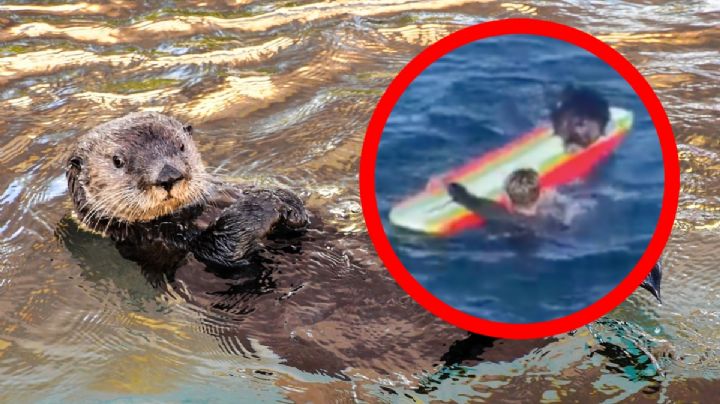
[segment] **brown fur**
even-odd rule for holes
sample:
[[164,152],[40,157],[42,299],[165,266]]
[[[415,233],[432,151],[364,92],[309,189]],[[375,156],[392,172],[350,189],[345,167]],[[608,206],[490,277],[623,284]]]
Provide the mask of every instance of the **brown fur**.
[[175,119],[158,113],[133,113],[98,126],[81,137],[67,162],[67,179],[75,210],[84,225],[122,243],[125,251],[144,248],[151,243],[165,245],[181,254],[191,253],[208,265],[235,267],[262,248],[264,239],[304,230],[309,219],[301,201],[291,192],[279,189],[262,189],[225,184],[207,174],[191,136],[192,130]]
[[[191,137],[191,129],[172,118],[156,113],[132,113],[121,118],[100,125],[81,137],[68,161],[67,173],[69,186],[78,215],[83,223],[96,230],[105,231],[99,224],[109,225],[113,222],[146,222],[200,202],[207,198],[210,180]],[[177,182],[169,191],[153,184],[153,180],[160,172],[165,164],[171,164],[183,173],[184,178]],[[119,158],[123,166],[119,168],[113,162]]]
[[[233,186],[208,176],[188,132],[178,121],[156,113],[132,114],[97,127],[81,137],[68,161],[67,178],[75,208],[83,223],[112,237],[121,256],[137,263],[152,285],[171,288],[174,294],[227,320],[227,324],[206,327],[232,353],[254,350],[253,340],[272,349],[286,365],[310,372],[343,376],[361,371],[369,375],[397,375],[432,370],[442,363],[449,365],[475,360],[495,342],[492,338],[470,335],[437,319],[404,294],[367,249],[369,239],[349,236],[325,227],[317,220],[300,236],[310,220],[299,199],[289,191]],[[155,180],[167,163],[184,170],[182,178],[168,192]],[[520,342],[510,356],[515,356],[547,341]],[[115,166],[114,156],[124,159],[121,169]]]

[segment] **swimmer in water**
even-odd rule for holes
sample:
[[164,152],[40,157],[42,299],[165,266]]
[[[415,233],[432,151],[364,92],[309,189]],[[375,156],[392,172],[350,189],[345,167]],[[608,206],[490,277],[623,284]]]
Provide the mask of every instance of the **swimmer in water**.
[[[511,204],[510,209],[492,200],[475,196],[469,193],[465,187],[456,183],[450,183],[447,188],[452,200],[484,218],[488,225],[498,225],[515,230],[536,232],[547,230],[549,226],[560,224],[561,229],[566,229],[568,225],[556,219],[551,214],[547,214],[547,207],[560,205],[553,191],[542,191],[539,185],[537,172],[531,169],[520,169],[511,174],[505,184],[505,191]],[[661,264],[657,262],[640,286],[651,293],[662,304],[661,292],[662,270]]]
[[488,224],[493,225],[507,226],[515,230],[534,230],[541,231],[541,228],[554,227],[563,229],[567,228],[567,224],[558,218],[557,211],[562,209],[554,191],[542,190],[540,186],[538,172],[532,169],[525,168],[514,171],[510,174],[505,182],[504,190],[510,203],[509,209],[497,202],[490,199],[475,196],[469,193],[466,188],[457,183],[451,183],[447,186],[448,192],[453,201],[484,218]]

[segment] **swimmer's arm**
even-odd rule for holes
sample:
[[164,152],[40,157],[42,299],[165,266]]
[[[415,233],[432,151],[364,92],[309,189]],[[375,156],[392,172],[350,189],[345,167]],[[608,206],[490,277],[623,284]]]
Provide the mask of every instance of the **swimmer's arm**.
[[198,259],[206,264],[227,267],[237,266],[244,263],[254,253],[261,249],[268,236],[280,236],[290,234],[304,230],[309,221],[308,214],[299,198],[288,191],[282,190],[253,190],[243,191],[243,196],[231,206],[223,210],[221,215],[204,231],[192,242],[191,250]]
[[453,201],[461,205],[467,209],[486,219],[495,220],[499,220],[511,222],[516,222],[515,217],[500,204],[492,200],[475,196],[469,193],[466,188],[459,184],[455,183],[450,183],[447,189],[449,194]]

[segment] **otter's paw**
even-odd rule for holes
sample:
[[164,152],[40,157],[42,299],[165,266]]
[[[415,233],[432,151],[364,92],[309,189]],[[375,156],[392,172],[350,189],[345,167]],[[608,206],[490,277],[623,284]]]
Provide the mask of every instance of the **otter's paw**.
[[242,263],[247,257],[263,247],[263,240],[273,229],[281,219],[280,215],[268,199],[263,198],[259,199],[255,198],[251,200],[242,200],[224,210],[220,216],[195,240],[191,249],[195,256],[207,264],[226,267],[233,267]]
[[291,192],[283,189],[277,189],[272,191],[280,202],[277,207],[279,213],[282,218],[282,224],[287,228],[291,230],[302,230],[309,224],[309,216],[302,201],[297,196]]

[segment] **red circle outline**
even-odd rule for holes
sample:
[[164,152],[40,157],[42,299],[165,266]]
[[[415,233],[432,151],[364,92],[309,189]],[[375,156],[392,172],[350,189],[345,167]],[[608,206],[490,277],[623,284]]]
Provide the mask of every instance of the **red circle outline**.
[[[360,160],[359,186],[362,208],[368,231],[379,255],[398,284],[412,297],[427,310],[454,325],[474,333],[503,338],[525,339],[545,337],[570,331],[593,321],[609,312],[628,297],[646,277],[654,264],[658,261],[671,233],[678,204],[680,183],[677,150],[669,120],[660,101],[649,84],[634,66],[617,51],[593,36],[577,29],[553,22],[531,19],[508,19],[484,23],[459,30],[428,47],[405,66],[389,86],[377,105],[368,126]],[[542,322],[517,324],[492,321],[475,317],[454,308],[434,296],[421,285],[407,270],[394,252],[384,230],[377,206],[375,191],[375,168],[378,146],[387,120],[396,103],[409,84],[433,62],[453,50],[474,41],[490,37],[510,34],[526,34],[544,36],[564,41],[580,47],[600,58],[617,71],[631,86],[641,99],[652,119],[660,141],[664,164],[664,190],[662,206],[656,229],[646,251],[628,276],[613,290],[591,305],[564,317]]]

